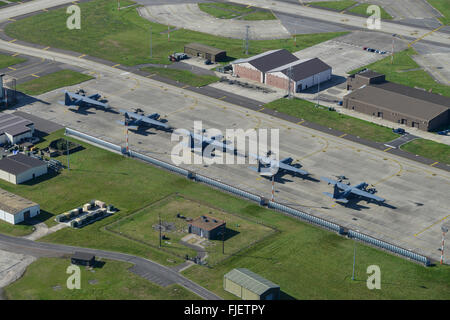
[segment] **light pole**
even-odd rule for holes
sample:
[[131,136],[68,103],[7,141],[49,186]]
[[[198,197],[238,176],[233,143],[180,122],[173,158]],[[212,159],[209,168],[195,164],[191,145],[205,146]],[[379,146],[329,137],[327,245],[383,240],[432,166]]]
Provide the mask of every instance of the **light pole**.
[[150,58],[152,58],[152,26],[150,26]]
[[354,282],[355,278],[355,272],[356,256],[356,242],[354,239],[354,250],[353,265],[352,279]]
[[444,254],[444,245],[445,235],[448,231],[448,228],[446,226],[442,225],[441,228],[442,232],[442,236],[441,251],[441,255],[440,262],[441,266],[443,264]]
[[67,158],[67,166],[69,171],[70,171],[70,167],[69,154],[69,141],[66,137],[66,142]]

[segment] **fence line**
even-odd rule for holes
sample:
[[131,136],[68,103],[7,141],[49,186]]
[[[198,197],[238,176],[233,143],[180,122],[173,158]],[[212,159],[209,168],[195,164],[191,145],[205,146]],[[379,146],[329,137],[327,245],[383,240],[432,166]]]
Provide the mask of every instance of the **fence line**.
[[[263,197],[254,194],[207,177],[202,175],[196,174],[190,171],[171,164],[130,150],[127,154],[131,157],[139,159],[182,175],[190,179],[204,183],[263,205],[267,205],[267,207],[301,219],[305,221],[325,228],[337,232],[342,235],[347,234],[348,238],[353,238],[364,242],[368,244],[388,251],[423,264],[427,266],[431,265],[430,259],[425,256],[369,236],[356,231],[350,230],[331,222],[314,216],[309,214],[278,203],[273,201],[269,201]],[[126,154],[126,150],[119,146],[94,137],[70,128],[66,128],[66,135],[76,136],[112,150]]]

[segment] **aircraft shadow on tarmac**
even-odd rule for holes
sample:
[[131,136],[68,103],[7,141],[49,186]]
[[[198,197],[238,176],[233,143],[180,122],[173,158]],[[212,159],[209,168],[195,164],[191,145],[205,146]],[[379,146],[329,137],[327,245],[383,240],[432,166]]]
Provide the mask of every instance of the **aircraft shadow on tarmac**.
[[360,211],[364,209],[370,209],[370,207],[361,204],[360,201],[364,201],[367,203],[374,203],[381,207],[385,207],[394,210],[398,208],[394,206],[384,202],[370,201],[368,201],[362,198],[358,198],[354,197],[356,198],[348,198],[349,202],[347,203],[336,202],[336,204],[338,204],[343,207],[355,210]]

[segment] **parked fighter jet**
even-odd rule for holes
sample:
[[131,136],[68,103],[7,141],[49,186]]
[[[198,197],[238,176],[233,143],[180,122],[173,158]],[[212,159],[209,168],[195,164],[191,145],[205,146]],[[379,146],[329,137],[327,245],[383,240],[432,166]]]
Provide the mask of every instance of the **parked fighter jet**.
[[59,101],[57,102],[68,107],[77,106],[80,108],[89,108],[93,107],[98,109],[102,109],[106,110],[111,109],[109,105],[103,102],[99,101],[101,95],[97,93],[93,95],[86,97],[84,91],[80,90],[76,93],[72,93],[68,91],[64,90],[65,97],[65,101]]
[[344,203],[348,203],[348,199],[351,195],[381,202],[385,202],[385,199],[379,197],[374,195],[375,190],[373,189],[367,190],[368,183],[363,182],[355,186],[351,186],[350,184],[346,184],[339,181],[333,180],[323,177],[321,177],[321,181],[322,180],[334,186],[334,190],[333,194],[326,192],[324,194],[338,202]]
[[137,130],[141,126],[148,126],[146,127],[152,126],[167,129],[170,127],[166,123],[159,121],[160,116],[157,112],[147,116],[132,112],[127,111],[120,108],[119,112],[124,115],[126,121],[116,121],[122,125],[127,125],[129,129],[133,130]]
[[308,175],[309,173],[296,167],[291,165],[293,161],[293,159],[289,157],[278,161],[269,157],[270,153],[265,157],[252,154],[248,155],[258,160],[258,167],[249,167],[253,170],[257,171],[260,175],[265,176],[271,176],[279,172],[283,172],[283,171],[287,172],[291,174],[295,174],[297,173],[303,175]]

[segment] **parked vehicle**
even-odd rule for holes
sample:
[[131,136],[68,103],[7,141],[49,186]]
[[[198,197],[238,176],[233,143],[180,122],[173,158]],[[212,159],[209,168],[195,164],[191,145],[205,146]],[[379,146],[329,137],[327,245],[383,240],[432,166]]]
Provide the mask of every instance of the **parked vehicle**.
[[206,59],[204,63],[206,64],[204,65],[210,65],[214,63],[210,62],[212,61],[208,59],[207,60]]
[[401,128],[400,128],[393,129],[393,132],[399,134],[404,134],[407,132],[403,129]]

